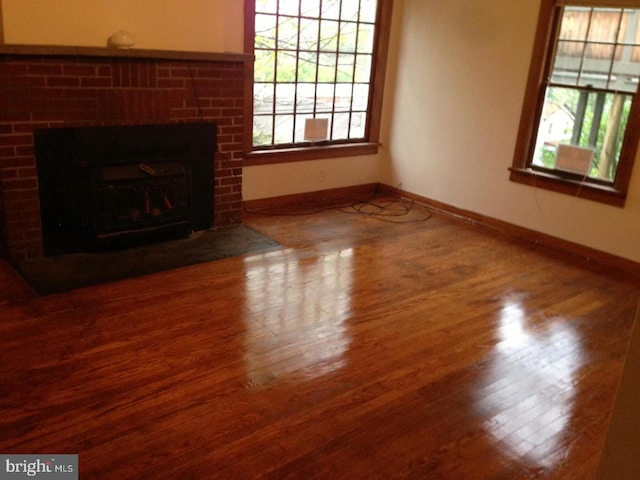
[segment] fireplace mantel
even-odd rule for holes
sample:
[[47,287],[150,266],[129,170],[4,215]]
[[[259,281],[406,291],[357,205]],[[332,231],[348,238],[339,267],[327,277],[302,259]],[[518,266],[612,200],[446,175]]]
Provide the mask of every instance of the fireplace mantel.
[[214,228],[240,223],[242,214],[242,172],[244,132],[245,83],[252,66],[252,56],[243,54],[79,47],[0,45],[0,256],[17,260],[43,256],[43,238],[37,169],[34,152],[34,130],[52,128],[164,124],[202,122],[216,123],[218,127],[217,140],[218,151],[213,159],[215,172],[214,199]]
[[50,56],[87,57],[100,57],[123,58],[174,60],[225,62],[253,62],[253,55],[240,53],[216,52],[179,51],[167,50],[139,49],[134,48],[128,49],[105,48],[80,46],[53,46],[6,44],[0,46],[0,55]]

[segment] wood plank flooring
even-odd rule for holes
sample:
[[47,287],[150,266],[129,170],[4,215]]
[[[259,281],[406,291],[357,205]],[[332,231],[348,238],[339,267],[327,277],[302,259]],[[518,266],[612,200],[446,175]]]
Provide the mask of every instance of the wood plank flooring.
[[[427,221],[398,224],[333,209],[306,215],[273,216],[247,215],[245,223],[283,244],[283,249],[262,254],[228,259],[46,297],[37,297],[6,262],[0,266],[0,453],[79,453],[81,479],[354,479],[375,478],[456,479],[591,479],[596,469],[640,293],[640,282],[437,214]],[[424,212],[416,209],[398,221],[421,219]]]

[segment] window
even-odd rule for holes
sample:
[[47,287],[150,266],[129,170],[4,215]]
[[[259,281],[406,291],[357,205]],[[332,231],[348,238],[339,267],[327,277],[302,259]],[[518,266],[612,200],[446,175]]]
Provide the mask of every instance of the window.
[[[250,111],[246,110],[252,121],[247,123],[251,131],[246,137],[245,149],[249,154],[249,163],[262,153],[281,161],[288,151],[295,151],[295,159],[377,152],[383,86],[391,8],[390,0],[256,0],[245,2],[249,5],[245,13],[248,20],[245,41],[255,56]],[[313,118],[327,120],[326,140],[317,145],[304,139],[305,121]],[[310,150],[316,153],[306,157]]]
[[640,73],[640,2],[625,0],[543,0],[533,58],[511,176],[512,180],[620,206],[624,205],[638,144],[640,106],[636,100]]

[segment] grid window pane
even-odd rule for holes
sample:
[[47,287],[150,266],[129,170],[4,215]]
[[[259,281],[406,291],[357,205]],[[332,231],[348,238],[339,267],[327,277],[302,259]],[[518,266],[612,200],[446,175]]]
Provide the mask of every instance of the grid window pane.
[[[614,56],[614,45],[605,44],[601,44],[587,43],[584,51],[585,61],[596,61],[601,60],[610,61]],[[604,64],[599,68],[602,70],[608,69],[609,64]]]
[[373,53],[374,37],[374,26],[369,24],[364,24],[362,23],[358,25],[358,30],[357,49],[358,53],[365,53],[369,54]]
[[364,138],[365,134],[365,124],[366,112],[352,112],[351,116],[350,133],[350,139],[359,139]]
[[320,18],[320,0],[304,0],[301,5],[301,16],[303,17]]
[[300,52],[298,58],[298,71],[297,82],[315,82],[317,73],[318,61],[318,54],[315,52]]
[[622,11],[621,9],[607,10],[594,9],[592,12],[590,21],[588,37],[587,40],[590,42],[615,43],[618,37],[618,31],[620,27]]
[[313,113],[315,105],[315,101],[316,87],[315,83],[302,83],[297,85],[296,104],[296,111],[300,113]]
[[294,17],[286,17],[280,16],[278,21],[277,42],[278,48],[281,49],[296,50],[298,45],[298,37],[299,25],[298,18]]
[[255,9],[256,13],[277,13],[277,3],[272,0],[255,0]]
[[333,139],[349,139],[350,113],[337,113],[333,115],[332,136]]
[[274,49],[276,44],[276,33],[277,17],[273,15],[265,15],[257,14],[255,22],[255,48]]
[[340,27],[339,48],[339,52],[355,52],[356,50],[358,29],[358,24],[350,22],[343,22]]
[[338,66],[337,77],[336,81],[339,83],[351,83],[354,81],[355,61],[355,55],[349,54],[340,54],[338,57]]
[[276,84],[276,94],[275,113],[292,113],[296,110],[294,108],[296,87],[295,84],[284,83],[282,84]]
[[343,84],[336,84],[335,93],[334,107],[335,111],[339,112],[350,111],[352,106],[353,90],[353,85],[349,83],[345,83]]
[[304,119],[327,117],[330,123],[329,141],[361,138],[366,128],[369,88],[371,74],[377,0],[263,0],[256,2],[254,49],[254,146],[287,145],[304,142]]
[[370,89],[368,84],[355,84],[354,87],[353,100],[353,104],[352,106],[353,110],[360,110],[365,111],[368,109],[368,105],[369,91]]
[[314,53],[317,49],[319,29],[320,22],[316,19],[301,18],[300,21],[300,44],[299,46],[300,50],[314,51]]
[[276,82],[295,82],[295,78],[297,58],[296,57],[295,52],[285,51],[280,50],[277,54],[277,69]]
[[254,115],[253,128],[253,144],[258,146],[269,145],[273,144],[273,137],[272,133],[273,125],[273,117],[271,116]]
[[317,84],[316,107],[317,112],[330,112],[333,110],[334,100],[335,84]]
[[337,51],[339,32],[339,22],[335,21],[321,20],[321,26],[320,43],[318,49],[323,52],[333,52]]
[[556,56],[552,76],[552,82],[559,83],[566,85],[577,85],[579,72],[583,57],[585,44],[582,42],[568,42],[562,41],[558,43],[558,51],[560,53]]
[[[559,40],[557,48],[556,62],[564,60],[562,59],[572,58],[580,60],[584,54],[585,42],[579,41]],[[558,67],[554,67],[555,71]]]
[[376,15],[377,4],[377,0],[360,0],[360,21],[362,22],[375,23]]
[[340,8],[341,0],[322,0],[322,12],[321,14],[323,18],[332,19],[340,19]]
[[254,81],[259,82],[273,82],[275,79],[275,55],[273,50],[255,50],[255,70]]
[[279,14],[288,15],[299,16],[299,0],[278,0],[278,10]]
[[256,83],[254,86],[254,114],[272,114],[274,107],[274,86],[272,83],[262,84]]
[[288,144],[293,142],[294,115],[277,115],[273,118],[275,119],[274,138],[274,142],[277,144]]
[[358,21],[359,15],[359,0],[352,0],[350,1],[342,1],[341,19],[344,21]]
[[356,60],[356,67],[354,81],[361,83],[367,83],[370,81],[372,60],[372,55],[357,55]]
[[567,9],[564,14],[559,36],[559,39],[564,40],[585,41],[587,37],[589,22],[589,11],[582,9]]
[[332,53],[322,53],[319,55],[318,78],[318,82],[325,83],[334,83],[336,80],[336,69],[337,55]]
[[366,124],[367,112],[351,112],[351,125],[349,134],[349,138],[353,138],[355,139],[360,138],[364,138],[365,133],[364,128]]

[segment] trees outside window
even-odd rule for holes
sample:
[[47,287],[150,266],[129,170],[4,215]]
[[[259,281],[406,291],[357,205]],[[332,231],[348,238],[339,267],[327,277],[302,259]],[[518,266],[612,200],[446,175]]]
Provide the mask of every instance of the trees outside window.
[[623,0],[615,3],[608,1],[543,0],[533,58],[511,176],[512,180],[617,205],[623,206],[638,145],[639,107],[636,101],[640,72],[640,9],[640,2]]
[[304,140],[305,119],[322,118],[328,120],[327,140],[323,145],[377,144],[391,9],[390,0],[256,0],[246,2],[249,6],[245,13],[252,21],[247,22],[246,40],[255,56],[252,90],[250,145],[245,145],[248,152],[272,152],[316,146]]

